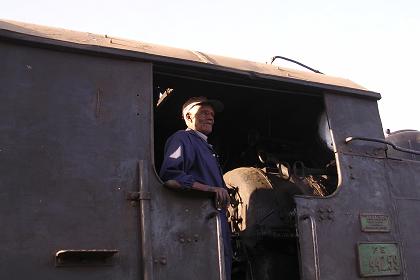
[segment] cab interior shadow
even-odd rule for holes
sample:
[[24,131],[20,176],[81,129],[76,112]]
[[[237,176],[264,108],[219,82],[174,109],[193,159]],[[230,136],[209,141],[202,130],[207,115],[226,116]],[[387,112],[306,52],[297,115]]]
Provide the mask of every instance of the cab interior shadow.
[[207,98],[220,100],[224,105],[224,111],[216,115],[213,131],[209,136],[209,141],[217,151],[224,174],[224,179],[230,191],[231,204],[228,211],[229,221],[232,233],[233,259],[232,279],[274,279],[280,274],[289,279],[299,279],[298,244],[296,230],[294,195],[327,196],[333,193],[337,187],[337,171],[321,92],[310,92],[302,89],[263,83],[257,79],[252,81],[221,76],[214,73],[211,79],[189,74],[175,76],[168,74],[168,69],[159,69],[154,77],[155,85],[154,101],[155,157],[156,169],[159,170],[166,138],[177,130],[186,128],[180,113],[183,102],[192,96],[206,96]]

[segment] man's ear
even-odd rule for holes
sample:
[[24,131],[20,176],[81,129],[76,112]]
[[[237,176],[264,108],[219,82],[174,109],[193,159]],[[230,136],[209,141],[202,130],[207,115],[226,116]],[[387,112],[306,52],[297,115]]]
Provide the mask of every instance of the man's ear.
[[187,112],[189,113],[186,113],[185,118],[186,121],[191,122],[192,122],[191,113]]

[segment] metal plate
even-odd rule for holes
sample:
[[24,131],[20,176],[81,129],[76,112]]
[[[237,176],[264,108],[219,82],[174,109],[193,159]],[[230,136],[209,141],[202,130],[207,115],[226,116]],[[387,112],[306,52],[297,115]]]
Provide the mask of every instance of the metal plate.
[[361,230],[364,232],[390,232],[391,230],[391,226],[389,216],[384,214],[362,213],[360,215]]
[[358,252],[360,275],[362,277],[375,277],[397,275],[401,275],[401,266],[399,250],[397,243],[358,243]]

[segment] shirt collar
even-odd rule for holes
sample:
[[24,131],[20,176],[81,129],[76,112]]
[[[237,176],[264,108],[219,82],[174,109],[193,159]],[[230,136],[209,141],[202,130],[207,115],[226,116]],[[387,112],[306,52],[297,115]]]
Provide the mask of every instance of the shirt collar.
[[205,141],[207,142],[208,137],[204,134],[198,131],[188,128],[185,130],[189,131],[190,130],[194,132],[199,136]]

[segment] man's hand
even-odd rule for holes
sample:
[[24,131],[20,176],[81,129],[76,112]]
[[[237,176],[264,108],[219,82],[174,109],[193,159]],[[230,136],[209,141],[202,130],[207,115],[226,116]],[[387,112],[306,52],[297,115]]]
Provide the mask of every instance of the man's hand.
[[208,192],[211,192],[215,194],[215,206],[217,210],[220,210],[225,209],[229,206],[230,199],[229,195],[226,189],[222,187],[217,187],[205,185],[197,182],[193,182],[192,189]]
[[215,194],[215,206],[217,210],[220,210],[225,209],[228,207],[229,203],[230,200],[229,195],[226,189],[221,187],[212,187],[212,189]]

